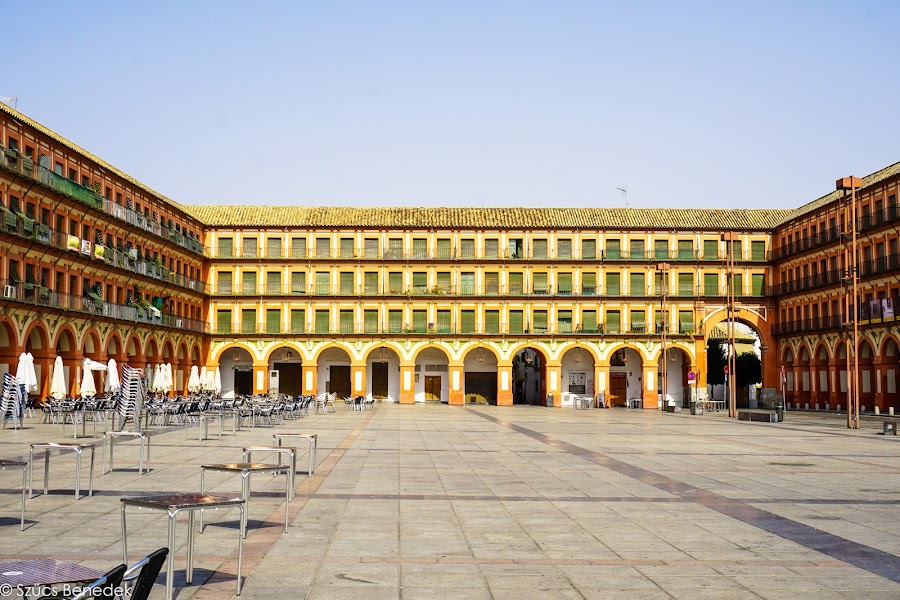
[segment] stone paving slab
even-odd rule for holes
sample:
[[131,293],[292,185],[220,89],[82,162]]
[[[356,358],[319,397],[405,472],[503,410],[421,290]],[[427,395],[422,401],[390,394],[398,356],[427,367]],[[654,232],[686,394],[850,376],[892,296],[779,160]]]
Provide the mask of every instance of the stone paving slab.
[[[379,406],[373,411],[314,415],[278,426],[253,428],[208,441],[186,440],[180,428],[152,430],[151,474],[137,476],[137,446],[126,441],[116,445],[116,471],[101,476],[98,448],[94,497],[74,501],[74,460],[53,456],[50,494],[27,501],[27,531],[17,531],[20,473],[0,472],[0,526],[6,527],[0,559],[57,558],[105,570],[121,561],[120,495],[199,490],[199,464],[238,461],[243,445],[270,445],[272,432],[315,431],[319,433],[318,473],[313,477],[297,476],[297,496],[290,506],[290,531],[283,533],[284,479],[253,475],[242,598],[618,598],[900,598],[900,528],[894,514],[900,501],[900,440],[877,435],[881,422],[864,418],[861,431],[847,431],[840,416],[789,413],[787,423],[775,425],[731,421],[723,413],[698,416],[618,409],[586,411],[524,407]],[[176,525],[176,598],[232,598],[236,568],[237,511],[207,511],[205,533],[196,536],[194,586],[184,586],[185,516]],[[128,511],[131,562],[165,544],[166,517],[161,513]],[[26,430],[0,432],[2,458],[26,457],[29,442],[63,439],[61,427],[28,420]],[[241,488],[238,476],[208,476],[209,492],[235,494]],[[306,446],[300,443],[299,465],[306,465]],[[162,576],[152,598],[163,598]],[[35,484],[43,476],[39,461]]]

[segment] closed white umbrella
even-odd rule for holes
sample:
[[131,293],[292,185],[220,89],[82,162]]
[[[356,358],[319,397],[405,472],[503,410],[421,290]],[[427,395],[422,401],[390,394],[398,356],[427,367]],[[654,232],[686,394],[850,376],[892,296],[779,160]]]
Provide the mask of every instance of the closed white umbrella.
[[210,381],[206,366],[205,365],[200,368],[199,376],[200,384],[202,389],[207,391],[211,389]]
[[64,399],[68,393],[68,386],[65,375],[63,360],[60,355],[56,357],[54,364],[54,368],[51,381],[50,395],[57,400]]
[[153,377],[153,388],[152,388],[154,392],[162,392],[162,385],[164,382],[164,372],[163,365],[158,363],[154,368]]
[[222,390],[222,383],[220,369],[217,365],[214,378],[214,385],[213,390],[218,394],[220,394]]
[[16,384],[19,386],[26,386],[27,388],[29,377],[26,370],[28,370],[27,365],[28,361],[27,354],[23,352],[20,354],[17,366],[16,375]]
[[80,389],[80,396],[83,398],[91,397],[95,396],[97,391],[90,364],[91,363],[91,359],[84,359],[83,364],[83,374]]
[[199,372],[199,368],[195,365],[192,365],[190,373],[188,383],[188,390],[192,392],[197,392],[201,390],[201,381]]
[[165,369],[164,368],[165,375],[164,392],[168,393],[172,391],[174,386],[173,373],[171,362],[164,365]]
[[27,379],[26,384],[26,388],[28,392],[38,392],[38,383],[34,366],[34,357],[29,351],[26,355],[27,362],[26,365],[26,372],[25,374]]
[[105,391],[109,393],[114,393],[118,392],[121,386],[117,365],[115,359],[110,358],[107,364],[107,374],[105,386]]

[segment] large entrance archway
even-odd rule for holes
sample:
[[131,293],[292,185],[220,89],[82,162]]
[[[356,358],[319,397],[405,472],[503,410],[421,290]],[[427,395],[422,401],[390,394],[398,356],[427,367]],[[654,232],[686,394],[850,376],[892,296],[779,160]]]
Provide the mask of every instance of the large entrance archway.
[[493,405],[497,405],[498,381],[498,361],[496,356],[490,349],[480,346],[466,353],[463,361],[465,382],[464,395],[466,403],[487,403]]
[[398,402],[400,394],[400,357],[393,349],[386,346],[382,346],[371,351],[366,358],[366,394],[371,395],[373,399],[391,402]]
[[252,357],[246,349],[235,346],[224,350],[219,361],[223,398],[232,398],[243,395],[249,395],[253,393],[253,362]]
[[541,350],[533,347],[521,349],[513,358],[513,404],[546,405],[546,375],[547,358]]
[[418,353],[415,358],[415,367],[414,396],[416,402],[438,402],[449,403],[449,357],[440,347],[429,347]]
[[351,357],[344,349],[337,347],[332,347],[323,351],[319,356],[317,362],[318,388],[317,393],[333,393],[340,399],[351,396],[352,392],[351,379]]
[[690,402],[691,390],[688,380],[688,374],[693,368],[690,356],[681,348],[671,347],[660,355],[657,365],[658,369],[658,388],[662,392],[662,372],[666,372],[666,396],[665,401],[671,401],[676,406],[688,407]]
[[277,380],[277,393],[295,396],[302,394],[302,357],[295,349],[288,347],[281,347],[274,350],[270,355],[268,365],[269,391],[273,393],[275,380]]
[[607,394],[607,401],[609,406],[628,406],[629,400],[643,400],[642,374],[643,370],[643,359],[639,352],[629,347],[623,347],[614,351],[610,357],[610,379]]
[[563,399],[561,404],[564,406],[572,404],[565,395],[574,396],[593,396],[595,392],[594,371],[594,358],[590,351],[580,347],[568,349],[561,357],[561,374]]

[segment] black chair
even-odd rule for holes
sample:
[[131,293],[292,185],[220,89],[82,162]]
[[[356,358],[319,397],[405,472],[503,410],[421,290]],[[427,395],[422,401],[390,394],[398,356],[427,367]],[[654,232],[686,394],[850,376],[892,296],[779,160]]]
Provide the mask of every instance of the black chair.
[[152,553],[128,569],[124,576],[125,599],[132,600],[147,600],[151,592],[156,579],[167,557],[168,549],[164,547]]
[[120,564],[89,585],[81,589],[79,593],[68,600],[84,600],[98,598],[116,598],[116,591],[120,586],[127,567],[125,564]]

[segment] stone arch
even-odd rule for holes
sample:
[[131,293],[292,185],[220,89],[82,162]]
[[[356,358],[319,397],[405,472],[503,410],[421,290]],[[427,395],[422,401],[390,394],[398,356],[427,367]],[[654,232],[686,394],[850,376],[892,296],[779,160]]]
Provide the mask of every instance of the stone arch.
[[581,342],[577,342],[576,341],[564,343],[558,350],[558,355],[562,361],[562,359],[568,351],[579,348],[587,352],[592,357],[595,364],[599,364],[601,361],[600,354],[595,346]]
[[113,329],[107,336],[107,338],[104,347],[105,352],[108,358],[113,358],[118,362],[123,362],[126,355],[124,347],[122,343],[121,335]]
[[822,364],[827,364],[830,356],[830,350],[827,344],[823,341],[819,341],[815,346],[812,356],[812,360],[818,362]]
[[[548,380],[548,368],[551,364],[552,353],[542,343],[531,343],[525,342],[513,346],[509,351],[512,365],[513,397],[513,404],[523,404],[547,406]],[[562,400],[557,393],[557,399]]]
[[[625,406],[633,399],[643,400],[644,380],[644,366],[650,364],[657,364],[647,357],[641,346],[627,342],[623,342],[612,346],[607,350],[604,363],[609,369],[609,381],[606,390],[607,399],[610,406]],[[656,401],[652,404],[655,408]],[[622,354],[618,355],[619,350]]]
[[350,345],[343,342],[338,342],[336,341],[329,344],[323,344],[315,350],[310,361],[312,363],[318,363],[320,356],[325,352],[332,349],[340,349],[347,353],[352,362],[356,355],[355,351]]
[[[422,344],[415,349],[411,358],[414,370],[418,368],[419,381],[413,381],[414,401],[419,402],[435,401],[448,403],[450,399],[450,367],[453,363],[452,353],[441,344]],[[431,370],[426,369],[431,366]]]
[[82,338],[81,345],[81,349],[83,356],[96,360],[100,360],[104,348],[101,344],[99,331],[92,327],[87,329]]
[[171,340],[167,339],[162,343],[161,353],[161,357],[164,363],[172,363],[175,357],[174,353],[175,349]]
[[[667,347],[670,351],[677,348],[685,353],[692,364],[696,364],[696,358],[694,348],[680,341],[674,342],[669,340],[667,343]],[[654,351],[649,359],[651,361],[657,361],[661,358],[662,352],[661,346],[656,350]]]
[[142,350],[142,346],[140,338],[136,333],[132,333],[128,337],[123,350],[125,356],[127,360],[137,359],[143,356]]
[[561,406],[574,406],[574,396],[581,397],[589,394],[593,395],[597,390],[597,382],[595,382],[596,366],[600,363],[597,353],[592,351],[590,346],[580,343],[569,343],[560,348],[558,353],[560,365],[560,378]]
[[190,356],[192,364],[200,365],[201,359],[201,350],[199,345],[195,344],[191,347]]
[[797,358],[797,362],[801,364],[809,364],[812,355],[811,354],[808,346],[805,342],[801,342],[798,346],[796,354]]
[[188,346],[186,342],[183,341],[178,344],[177,349],[177,360],[182,363],[186,363],[189,361]]
[[213,353],[209,356],[209,362],[217,364],[222,362],[222,358],[227,351],[236,348],[242,349],[248,353],[254,361],[257,357],[255,351],[248,343],[241,341],[237,341],[228,343],[220,347]]
[[297,342],[285,340],[281,340],[267,348],[262,357],[262,361],[268,364],[272,361],[273,355],[280,349],[287,348],[297,353],[302,362],[307,362],[307,358],[303,347]]
[[[892,334],[887,334],[882,341],[877,355],[883,359],[886,357],[891,356],[895,357],[900,356],[900,341]],[[888,347],[893,349],[893,354],[888,354]],[[893,346],[889,345],[893,344]]]
[[546,347],[541,341],[533,342],[525,341],[513,345],[507,350],[507,354],[510,358],[510,360],[523,350],[528,349],[539,351],[542,355],[547,363],[551,362],[551,358],[553,354],[548,347]]
[[150,335],[145,342],[145,350],[144,355],[146,358],[147,362],[156,363],[160,363],[162,359],[158,342],[155,336]]
[[78,352],[77,337],[73,329],[68,324],[58,330],[53,346],[53,349],[56,354],[66,357],[70,357],[74,358]]
[[389,340],[385,340],[383,343],[374,343],[363,350],[362,361],[364,363],[368,361],[372,353],[378,351],[382,346],[393,350],[403,363],[404,361],[405,352],[401,345]]
[[489,344],[471,343],[462,348],[460,352],[463,366],[463,386],[464,402],[484,402],[496,406],[499,393],[499,376],[500,354],[493,349]]
[[629,342],[620,342],[615,344],[614,344],[607,348],[604,354],[604,361],[607,365],[611,356],[617,351],[624,348],[629,349],[637,353],[645,363],[653,361],[647,354],[646,350],[643,346]]
[[17,365],[19,349],[19,344],[16,329],[12,322],[3,316],[0,316],[0,363],[7,364],[7,372],[14,373]]
[[351,349],[342,343],[334,343],[318,350],[313,357],[317,370],[317,393],[335,393],[339,399],[352,395],[352,385],[351,374],[354,361],[354,354]]
[[[45,325],[39,321],[35,321],[26,331],[22,344],[24,352],[31,352],[34,357],[46,357],[50,356],[53,350],[49,342],[50,338],[49,332]],[[77,352],[76,338],[73,330],[69,329],[72,335],[73,350]]]
[[410,357],[409,362],[415,364],[420,354],[430,349],[434,349],[443,353],[447,358],[448,364],[454,360],[451,352],[450,352],[440,344],[421,344],[414,348]]

